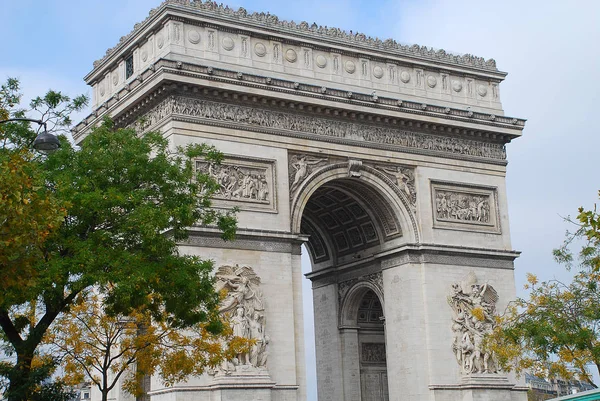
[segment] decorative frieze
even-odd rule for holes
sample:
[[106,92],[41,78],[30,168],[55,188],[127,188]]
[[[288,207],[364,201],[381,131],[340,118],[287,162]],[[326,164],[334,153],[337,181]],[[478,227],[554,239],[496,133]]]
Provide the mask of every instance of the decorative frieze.
[[432,182],[431,188],[434,223],[434,227],[439,228],[449,228],[476,231],[500,232],[497,201],[497,189],[489,187],[480,187],[462,184]]
[[234,267],[226,265],[218,267],[216,274],[216,288],[218,292],[225,290],[227,294],[220,304],[219,311],[230,324],[234,335],[254,341],[249,352],[236,355],[233,359],[226,361],[210,373],[217,374],[233,375],[250,370],[259,371],[266,371],[269,337],[265,334],[266,318],[262,292],[260,288],[260,279],[250,266],[240,266],[236,264]]
[[219,184],[219,188],[213,195],[216,206],[237,206],[242,209],[253,210],[263,210],[276,211],[276,203],[275,164],[274,160],[268,160],[231,156],[227,156],[221,164],[210,163],[204,160],[196,160],[196,171],[209,175]]
[[386,354],[385,343],[374,343],[366,342],[361,344],[360,354],[361,362],[364,363],[369,363],[380,364],[386,362]]
[[440,152],[451,154],[502,160],[506,160],[506,152],[503,144],[485,142],[460,138],[440,136],[398,129],[316,117],[311,117],[304,115],[217,102],[202,99],[179,96],[171,96],[160,103],[142,117],[142,123],[137,123],[137,128],[143,131],[165,118],[174,114],[243,125],[250,127],[258,127],[276,130],[280,134],[284,134],[281,130],[300,132],[362,144],[369,143],[389,145],[400,148]]
[[495,289],[489,284],[478,284],[477,279],[474,272],[470,272],[464,280],[453,284],[448,300],[453,312],[452,323],[453,338],[452,349],[457,361],[461,367],[461,371],[464,375],[477,374],[491,374],[499,372],[498,366],[493,354],[483,348],[483,340],[485,335],[492,332],[495,326],[496,304],[499,298]]

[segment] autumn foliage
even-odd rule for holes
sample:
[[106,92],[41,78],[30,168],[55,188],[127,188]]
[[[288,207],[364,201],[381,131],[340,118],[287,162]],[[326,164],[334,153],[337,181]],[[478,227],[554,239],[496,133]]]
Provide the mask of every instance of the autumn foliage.
[[[493,351],[504,370],[513,370],[519,373],[527,371],[541,377],[570,379],[577,379],[593,384],[593,376],[589,368],[594,367],[600,374],[600,217],[596,210],[585,210],[580,207],[576,223],[576,231],[567,234],[564,244],[554,251],[556,261],[575,271],[572,281],[567,283],[556,280],[540,282],[534,274],[528,274],[525,289],[529,291],[529,298],[519,298],[509,306],[505,314],[498,318],[498,326],[492,335],[486,339],[487,347]],[[582,245],[578,254],[573,254],[570,249],[574,245]]]
[[[27,122],[0,123],[0,343],[9,358],[0,362],[0,387],[9,401],[38,400],[47,378],[55,372],[61,356],[49,353],[42,345],[53,339],[66,350],[84,345],[68,342],[56,320],[66,326],[73,311],[83,312],[80,308],[99,308],[105,318],[98,321],[88,320],[99,329],[112,322],[121,330],[129,330],[130,324],[119,326],[122,322],[134,321],[147,338],[169,329],[165,339],[174,340],[179,329],[200,330],[198,337],[181,337],[171,360],[178,360],[178,368],[157,364],[167,382],[200,371],[228,348],[218,351],[209,346],[217,344],[216,337],[226,332],[226,327],[215,315],[220,299],[213,286],[212,263],[199,257],[179,254],[178,244],[187,238],[189,227],[198,224],[220,228],[224,240],[233,238],[236,227],[235,216],[211,208],[211,196],[219,185],[207,175],[195,173],[194,159],[199,158],[218,163],[223,156],[211,146],[197,145],[175,148],[159,133],[148,133],[141,137],[133,130],[114,127],[109,119],[91,131],[77,149],[62,135],[60,149],[46,157],[29,148],[37,133]],[[70,98],[59,92],[49,91],[45,96],[34,99],[30,105],[29,115],[44,119],[50,131],[61,134],[70,126],[70,113],[86,105],[85,97]],[[24,116],[24,112],[15,108],[19,101],[18,82],[10,79],[0,90],[0,118]],[[157,345],[139,348],[140,338],[131,335],[140,372],[152,372],[147,356],[161,361],[165,351]],[[67,364],[66,372],[74,375],[73,361],[68,352],[61,357]],[[82,302],[91,293],[100,294],[99,302]],[[116,369],[127,359],[121,359],[111,366]],[[197,360],[193,364],[187,360],[188,356]],[[197,345],[198,353],[189,351]]]
[[143,382],[144,376],[157,374],[168,387],[193,375],[200,375],[207,369],[214,369],[225,361],[248,349],[249,341],[234,336],[230,327],[219,329],[213,323],[221,324],[220,316],[214,312],[209,321],[193,325],[184,330],[175,328],[168,323],[168,315],[158,321],[149,311],[142,307],[126,315],[109,316],[103,311],[101,296],[95,292],[79,295],[69,311],[58,318],[45,340],[53,349],[53,355],[60,357],[63,369],[62,382],[72,386],[85,382],[91,382],[99,391],[103,400],[107,400],[109,391],[122,383],[125,390],[134,395],[140,395],[144,393]]

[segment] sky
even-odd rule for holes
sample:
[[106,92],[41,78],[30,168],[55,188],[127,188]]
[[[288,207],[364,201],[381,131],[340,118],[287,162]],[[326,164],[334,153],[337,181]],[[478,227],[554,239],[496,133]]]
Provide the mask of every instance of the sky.
[[[387,0],[371,1],[349,0],[306,0],[294,2],[271,0],[232,0],[226,3],[235,8],[242,6],[250,11],[268,11],[286,20],[305,21],[364,33],[384,39],[391,37],[402,43],[425,45],[456,53],[468,53],[496,60],[499,69],[509,73],[499,90],[506,115],[528,119],[522,136],[508,145],[507,189],[513,249],[523,252],[514,265],[518,292],[521,296],[526,272],[532,272],[542,279],[567,278],[569,274],[552,260],[552,249],[560,245],[569,226],[562,217],[576,216],[578,207],[593,208],[600,188],[600,133],[595,121],[600,105],[600,50],[600,1],[516,0],[493,1],[477,0]],[[73,96],[83,93],[92,94],[81,78],[91,70],[93,61],[98,59],[137,23],[143,20],[151,8],[160,4],[160,0],[108,0],[96,1],[66,0],[0,0],[2,50],[0,54],[0,81],[9,76],[20,78],[26,98],[41,94],[51,87]],[[307,324],[306,332],[309,361],[309,389],[314,386],[314,361],[311,325]],[[313,318],[309,294],[305,299],[307,323]],[[316,400],[315,392],[309,391],[309,400]],[[305,294],[311,293],[306,281]]]

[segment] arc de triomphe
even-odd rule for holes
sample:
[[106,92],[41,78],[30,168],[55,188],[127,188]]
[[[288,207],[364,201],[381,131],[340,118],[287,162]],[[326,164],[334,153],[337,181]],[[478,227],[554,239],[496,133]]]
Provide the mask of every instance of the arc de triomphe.
[[[79,141],[107,114],[120,126],[133,126],[141,132],[158,129],[175,145],[197,142],[214,143],[227,157],[219,167],[198,159],[196,168],[212,174],[222,186],[214,201],[217,206],[240,208],[238,240],[225,244],[212,228],[195,227],[181,251],[216,260],[218,285],[231,291],[222,307],[237,334],[257,339],[253,349],[204,375],[167,388],[154,378],[147,385],[151,400],[302,400],[306,399],[300,256],[301,244],[307,244],[313,268],[308,275],[313,287],[319,400],[381,401],[386,400],[525,400],[524,387],[513,377],[498,371],[493,356],[482,351],[481,339],[493,326],[493,315],[515,297],[513,261],[519,254],[511,249],[505,181],[506,165],[505,144],[521,135],[525,120],[504,116],[498,86],[507,74],[497,70],[495,62],[468,55],[459,56],[418,46],[406,46],[332,28],[282,21],[272,15],[187,0],[170,0],[155,9],[99,61],[84,79],[93,89],[93,113],[75,128],[74,137]],[[114,398],[126,399],[125,395],[115,391]]]

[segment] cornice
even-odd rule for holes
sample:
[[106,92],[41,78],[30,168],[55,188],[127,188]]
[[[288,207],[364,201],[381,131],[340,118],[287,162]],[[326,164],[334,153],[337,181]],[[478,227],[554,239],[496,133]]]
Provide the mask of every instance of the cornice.
[[514,270],[514,260],[519,256],[521,252],[504,250],[444,245],[413,243],[408,243],[389,251],[385,251],[359,261],[333,267],[327,267],[307,273],[305,276],[312,281],[314,287],[331,284],[337,282],[337,278],[344,273],[359,266],[365,266],[374,262],[380,262],[381,269],[384,270],[408,264],[436,264],[452,266],[471,266],[481,268],[508,270]]
[[[233,23],[251,28],[257,28],[278,35],[287,34],[302,40],[313,40],[334,45],[350,47],[362,51],[374,51],[396,57],[406,57],[411,59],[432,62],[443,65],[464,67],[477,71],[494,73],[503,77],[507,74],[497,71],[495,59],[486,60],[469,54],[457,55],[449,53],[442,49],[438,50],[424,46],[414,45],[403,45],[392,39],[383,40],[360,33],[347,32],[338,28],[325,27],[314,24],[310,25],[306,22],[297,23],[281,20],[272,14],[261,12],[248,13],[244,8],[234,10],[228,6],[218,5],[213,1],[173,0],[166,0],[160,6],[150,10],[148,17],[140,23],[134,25],[134,29],[128,34],[120,38],[117,45],[107,50],[104,57],[94,62],[94,70],[102,67],[112,56],[133,43],[137,35],[170,10],[184,12],[209,18],[218,23]],[[86,78],[93,74],[93,70]]]
[[[404,119],[346,110],[343,107],[352,106],[367,107],[371,109],[399,111],[417,116],[436,117],[446,120],[486,126],[491,130],[452,127],[434,123],[414,122],[418,128],[430,129],[434,131],[483,137],[494,138],[507,142],[520,135],[526,120],[428,104],[394,98],[343,90],[259,75],[249,74],[197,64],[161,59],[157,63],[153,64],[139,74],[139,79],[135,80],[116,95],[104,102],[79,124],[74,129],[75,139],[101,115],[105,114],[138,92],[143,82],[155,77],[158,73],[200,78],[204,80],[231,84],[235,86],[253,88],[308,98],[334,101],[338,106],[333,108],[308,105],[292,101],[269,99],[255,95],[241,95],[242,97],[251,98],[253,102],[276,102],[289,108],[352,118],[362,120],[396,124],[399,119],[404,126]],[[139,116],[140,104],[148,104],[148,98],[156,97],[155,91],[139,100],[136,106],[130,108],[124,113],[113,116],[118,123],[123,123],[134,114]],[[509,129],[515,134],[504,134],[492,131],[496,128]],[[218,89],[203,88],[204,92],[220,93]],[[413,122],[407,121],[408,126],[412,126]],[[163,85],[162,92],[168,87]]]

